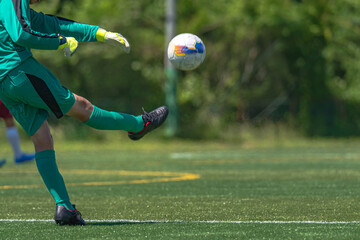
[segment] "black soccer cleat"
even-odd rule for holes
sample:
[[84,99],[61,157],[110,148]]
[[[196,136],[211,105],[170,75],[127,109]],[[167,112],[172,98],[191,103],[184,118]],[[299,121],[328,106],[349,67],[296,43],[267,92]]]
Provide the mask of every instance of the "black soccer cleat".
[[144,110],[144,115],[143,113],[142,118],[144,122],[144,129],[141,131],[137,133],[133,132],[128,132],[128,135],[131,140],[137,140],[141,139],[144,135],[152,131],[160,126],[166,119],[168,115],[169,110],[166,106],[162,106],[148,113]]
[[65,208],[65,207],[61,205],[57,205],[56,208],[54,219],[56,223],[56,224],[63,225],[87,225],[85,221],[82,219],[81,214],[80,212],[76,210],[75,205],[73,205],[75,209],[74,211],[69,210]]

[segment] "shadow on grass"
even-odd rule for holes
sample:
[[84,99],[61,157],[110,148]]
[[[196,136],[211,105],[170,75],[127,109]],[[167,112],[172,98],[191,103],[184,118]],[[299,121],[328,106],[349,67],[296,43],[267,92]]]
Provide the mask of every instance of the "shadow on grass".
[[123,225],[128,225],[145,224],[154,224],[158,222],[126,222],[120,221],[118,222],[87,222],[87,225],[94,226],[106,226]]

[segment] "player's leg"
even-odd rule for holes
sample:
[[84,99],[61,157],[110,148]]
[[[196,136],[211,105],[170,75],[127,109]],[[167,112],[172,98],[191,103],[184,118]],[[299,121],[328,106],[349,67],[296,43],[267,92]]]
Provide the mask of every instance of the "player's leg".
[[114,130],[137,131],[141,131],[144,126],[141,116],[136,116],[128,114],[118,112],[108,111],[101,109],[93,105],[86,99],[78,95],[74,94],[75,98],[75,103],[67,114],[78,119],[86,124],[91,127],[102,130]]
[[86,99],[78,95],[74,94],[75,98],[75,103],[67,114],[68,115],[76,118],[83,122],[87,125],[96,129],[105,130],[124,130],[129,132],[129,137],[133,140],[138,140],[147,133],[153,130],[161,125],[165,120],[168,114],[168,110],[167,107],[163,106],[149,113],[144,113],[143,115],[137,116],[132,115],[128,114],[104,110],[93,105]]
[[36,164],[39,172],[43,180],[49,191],[52,195],[57,205],[63,205],[70,210],[74,210],[70,202],[68,194],[62,177],[58,170],[55,157],[55,153],[53,145],[53,141],[47,121],[44,122],[31,138],[34,144],[36,155],[35,153]]
[[46,120],[48,117],[47,111],[33,107],[23,103],[15,101],[10,98],[8,98],[0,93],[1,97],[3,97],[5,103],[13,113],[17,120],[31,138],[34,144],[36,153],[35,156],[37,168],[48,190],[54,199],[56,204],[56,210],[55,219],[57,223],[62,224],[82,225],[86,224],[82,219],[79,212],[75,208],[75,206],[71,204],[64,181],[57,167],[52,137]]
[[[50,76],[34,59],[28,58],[21,66],[9,73],[7,77],[0,83],[0,97],[22,127],[31,138],[34,144],[36,151],[35,157],[38,170],[44,182],[56,203],[56,211],[55,220],[61,224],[77,224],[84,225],[85,223],[81,218],[79,213],[71,203],[62,177],[58,170],[56,162],[52,139],[46,119],[49,115],[48,111],[52,111],[56,116],[61,117],[63,112],[70,109],[74,101],[72,94],[68,94],[68,90],[62,87],[58,83],[58,90],[51,85],[58,80]],[[62,101],[69,104],[64,104],[60,107],[55,98],[55,94],[63,94]]]
[[57,205],[62,205],[71,210],[75,210],[70,202],[66,188],[62,177],[58,170],[56,163],[53,142],[47,122],[48,113],[44,110],[34,107],[4,96],[4,103],[14,115],[14,116],[30,137],[34,144],[36,154],[35,155],[36,163],[39,172],[44,182],[55,201]]
[[20,146],[20,139],[18,131],[15,125],[14,119],[12,115],[5,105],[0,101],[0,118],[3,118],[5,123],[6,129],[6,135],[9,142],[12,148],[14,155],[14,159],[15,163],[22,163],[28,161],[33,160],[35,156],[32,154],[23,153]]
[[[165,121],[169,110],[164,106],[159,108],[149,113],[146,113],[141,116],[136,116],[124,113],[109,111],[94,106],[86,99],[72,93],[60,84],[59,80],[46,68],[39,63],[34,58],[30,58],[21,65],[25,72],[15,75],[9,76],[15,84],[19,84],[21,88],[13,90],[9,88],[9,91],[14,91],[16,96],[22,99],[26,96],[26,100],[29,105],[36,106],[53,113],[57,118],[61,118],[65,114],[76,118],[83,122],[87,125],[94,128],[102,130],[121,130],[128,131],[131,139],[136,140],[158,127]],[[131,137],[136,135],[136,139]],[[32,91],[25,90],[32,89]]]
[[53,145],[53,141],[47,121],[44,122],[34,135],[31,136],[32,141],[33,141],[36,153],[35,155],[37,168],[47,188],[53,197],[56,203],[56,210],[54,218],[56,222],[61,225],[86,225],[85,221],[81,218],[81,214],[76,210],[75,205],[71,204],[64,181],[58,169],[56,162],[55,153]]
[[4,118],[6,129],[6,135],[9,142],[12,148],[14,155],[14,159],[15,163],[22,163],[33,160],[35,156],[34,154],[26,153],[25,153],[21,150],[19,133],[15,124],[13,116],[10,114],[8,117]]
[[22,153],[20,145],[20,138],[16,127],[12,115],[9,114],[4,120],[6,128],[6,135],[9,142],[12,148],[14,154],[15,160],[20,158],[22,155]]

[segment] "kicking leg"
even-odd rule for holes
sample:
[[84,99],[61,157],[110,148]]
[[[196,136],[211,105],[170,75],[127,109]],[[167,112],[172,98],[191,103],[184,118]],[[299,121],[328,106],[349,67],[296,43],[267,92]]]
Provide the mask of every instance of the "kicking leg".
[[141,116],[135,116],[123,113],[108,111],[99,108],[93,105],[86,99],[78,95],[74,94],[75,98],[75,102],[73,106],[67,114],[78,119],[87,125],[93,128],[103,130],[114,130],[137,131],[141,131],[144,126]]
[[87,125],[96,129],[105,130],[124,130],[129,132],[129,137],[133,140],[137,140],[144,136],[147,133],[153,130],[161,125],[165,120],[168,114],[168,110],[167,107],[163,106],[149,113],[145,113],[140,116],[136,116],[128,114],[116,112],[108,111],[99,108],[93,105],[86,99],[75,94],[75,102],[73,106],[67,114],[78,119]]

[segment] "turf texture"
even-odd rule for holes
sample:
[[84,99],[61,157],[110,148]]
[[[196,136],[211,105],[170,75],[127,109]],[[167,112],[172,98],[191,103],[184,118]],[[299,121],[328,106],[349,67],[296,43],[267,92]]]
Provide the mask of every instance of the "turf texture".
[[341,142],[298,146],[246,147],[239,144],[230,144],[195,142],[144,142],[143,143],[105,144],[100,143],[68,144],[59,145],[56,150],[58,165],[67,185],[71,200],[76,206],[90,225],[84,227],[72,226],[59,227],[51,220],[55,210],[54,203],[42,182],[34,162],[20,165],[9,162],[0,169],[0,239],[7,239],[195,239],[356,239],[360,234],[360,143]]

